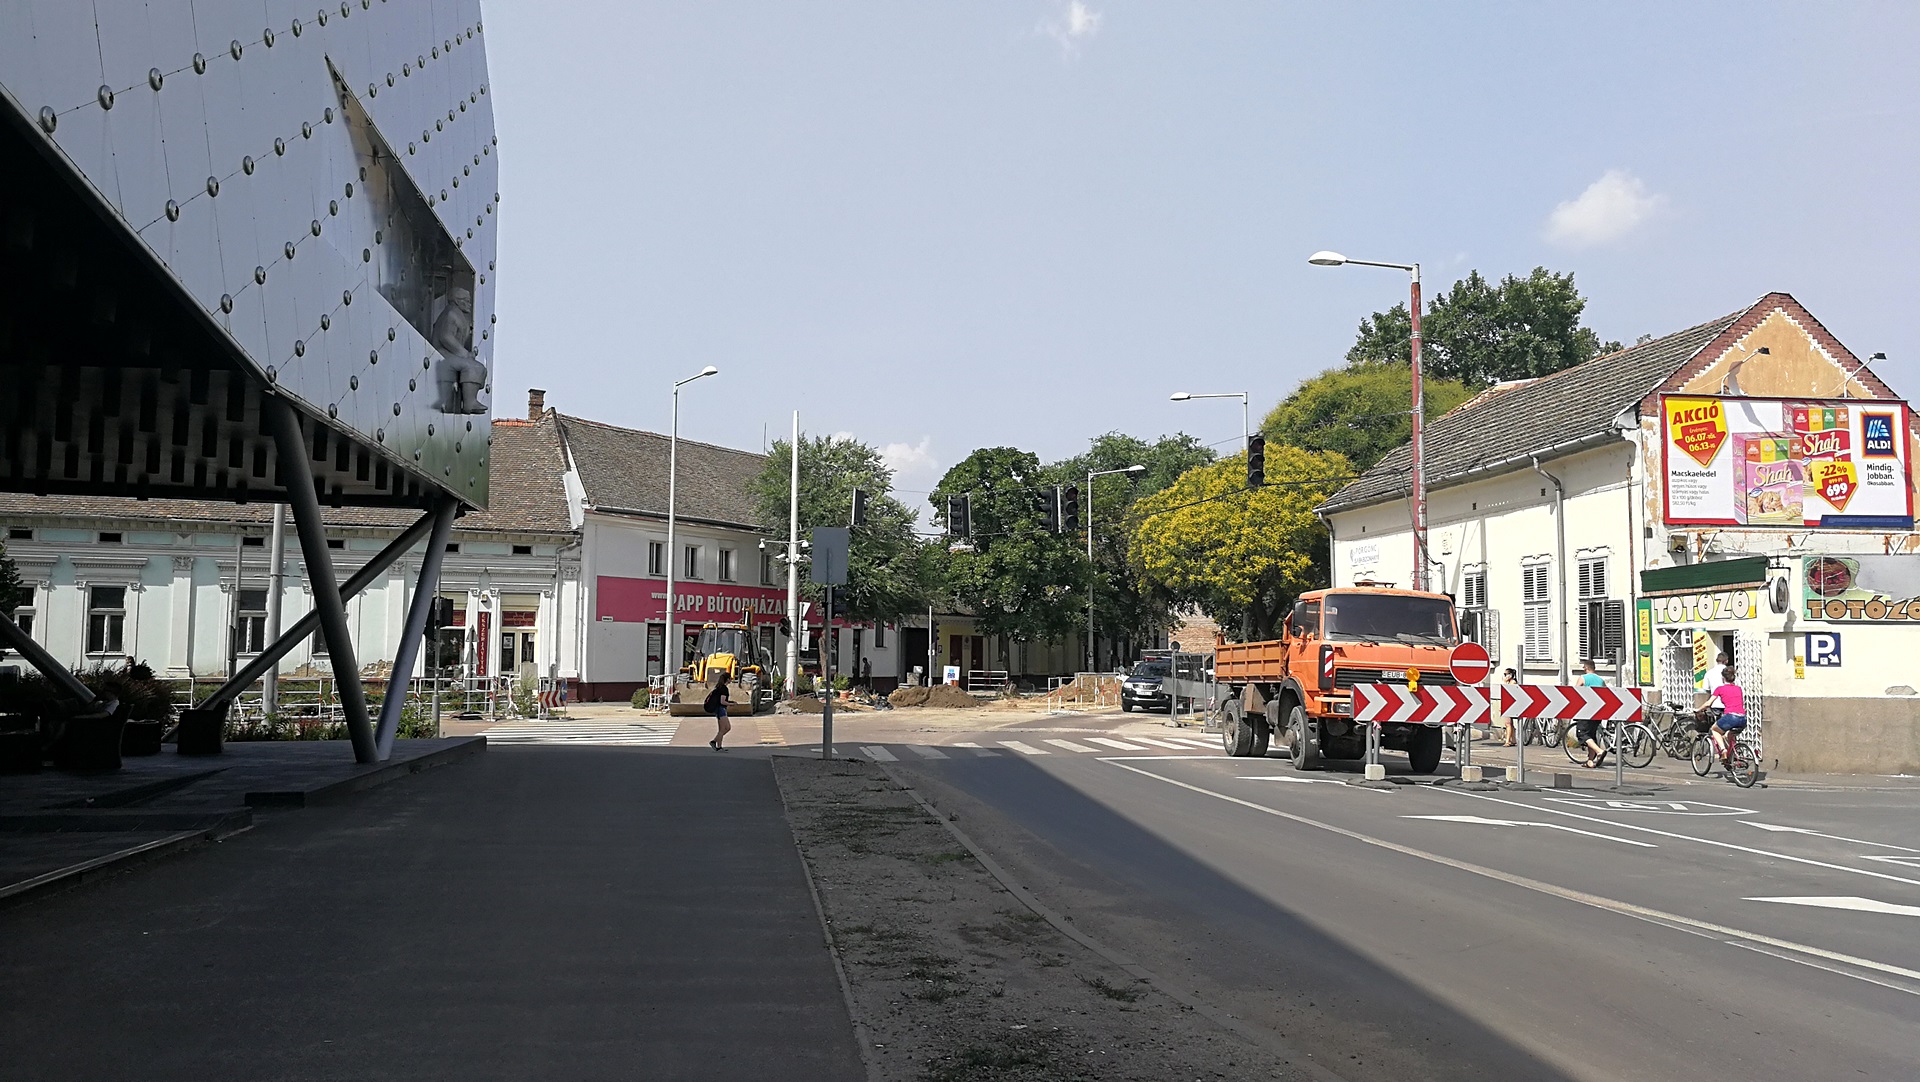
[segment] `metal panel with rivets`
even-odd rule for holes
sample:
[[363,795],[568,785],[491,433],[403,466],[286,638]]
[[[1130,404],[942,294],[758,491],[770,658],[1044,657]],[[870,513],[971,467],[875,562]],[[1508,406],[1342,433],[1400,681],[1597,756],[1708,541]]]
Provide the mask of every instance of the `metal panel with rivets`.
[[[31,146],[138,258],[150,262],[168,297],[156,298],[126,284],[85,301],[117,328],[106,349],[26,376],[23,423],[43,406],[57,412],[102,387],[110,395],[100,416],[23,432],[0,448],[0,476],[21,486],[65,491],[90,479],[110,490],[182,494],[200,484],[238,498],[272,493],[271,446],[257,424],[259,395],[283,395],[299,406],[314,441],[315,471],[333,502],[423,504],[436,488],[478,507],[486,504],[498,155],[478,0],[93,0],[16,0],[0,5],[0,101],[9,139]],[[34,284],[55,214],[41,204],[14,214],[14,277]],[[183,376],[198,351],[188,330],[163,343],[148,341],[172,320],[152,305],[174,305],[191,318],[230,371]]]

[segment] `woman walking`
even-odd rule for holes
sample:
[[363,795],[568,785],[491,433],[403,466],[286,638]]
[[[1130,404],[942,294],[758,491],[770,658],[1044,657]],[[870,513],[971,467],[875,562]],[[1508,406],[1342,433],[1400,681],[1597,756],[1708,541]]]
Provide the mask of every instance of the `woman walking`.
[[731,727],[727,714],[728,698],[728,683],[726,674],[721,672],[704,703],[706,711],[717,719],[717,735],[709,742],[709,746],[717,751],[725,751],[723,742]]

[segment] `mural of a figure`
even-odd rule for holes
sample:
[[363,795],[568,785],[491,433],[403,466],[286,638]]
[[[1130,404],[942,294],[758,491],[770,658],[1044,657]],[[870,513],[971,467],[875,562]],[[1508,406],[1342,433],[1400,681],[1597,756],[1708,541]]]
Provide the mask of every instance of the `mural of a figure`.
[[473,354],[473,304],[471,291],[457,286],[449,290],[444,307],[433,326],[432,343],[446,358],[442,383],[447,386],[447,412],[471,414],[485,413],[487,409],[480,397],[487,383],[487,367]]

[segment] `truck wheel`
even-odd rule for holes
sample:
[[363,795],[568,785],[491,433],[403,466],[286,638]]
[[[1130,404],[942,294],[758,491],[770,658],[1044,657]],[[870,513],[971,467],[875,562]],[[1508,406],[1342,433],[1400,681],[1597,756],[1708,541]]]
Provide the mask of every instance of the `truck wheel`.
[[1271,728],[1264,716],[1249,720],[1248,725],[1252,732],[1252,746],[1249,753],[1254,757],[1265,757],[1268,752],[1271,734]]
[[1251,755],[1253,741],[1252,730],[1244,715],[1244,708],[1238,701],[1229,703],[1226,709],[1222,732],[1223,749],[1228,756],[1243,757]]
[[1422,725],[1415,730],[1409,743],[1408,752],[1412,772],[1418,774],[1432,774],[1438,769],[1442,752],[1442,734],[1440,728]]
[[1297,772],[1319,769],[1321,756],[1316,736],[1310,730],[1303,706],[1294,702],[1289,708],[1286,716],[1290,740],[1289,750],[1293,767]]

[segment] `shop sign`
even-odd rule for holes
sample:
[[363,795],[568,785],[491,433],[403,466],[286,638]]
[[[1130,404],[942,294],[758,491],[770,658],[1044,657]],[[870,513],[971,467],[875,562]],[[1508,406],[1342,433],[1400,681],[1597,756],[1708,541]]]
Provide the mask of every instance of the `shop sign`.
[[1895,555],[1807,556],[1802,563],[1802,612],[1807,619],[1835,622],[1920,622],[1920,554]]
[[1653,601],[1643,597],[1636,602],[1637,674],[1637,683],[1642,686],[1651,686],[1654,682],[1654,640],[1652,611]]
[[1760,611],[1759,592],[1756,588],[1683,594],[1648,599],[1654,625],[1688,625],[1756,619]]
[[1692,649],[1693,680],[1696,691],[1710,691],[1718,682],[1717,678],[1720,674],[1710,672],[1712,665],[1717,656],[1714,642],[1710,634],[1704,629],[1696,629],[1693,634]]
[[[707,621],[736,623],[776,617],[785,613],[786,602],[785,591],[778,588],[746,587],[694,582],[677,582],[675,586],[676,620]],[[602,575],[596,578],[594,595],[595,615],[603,621],[626,622],[662,621],[665,617],[665,580]]]

